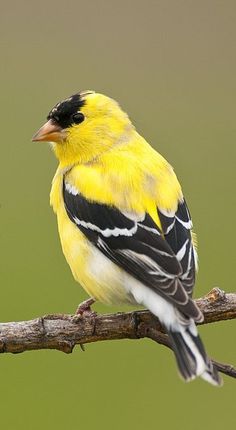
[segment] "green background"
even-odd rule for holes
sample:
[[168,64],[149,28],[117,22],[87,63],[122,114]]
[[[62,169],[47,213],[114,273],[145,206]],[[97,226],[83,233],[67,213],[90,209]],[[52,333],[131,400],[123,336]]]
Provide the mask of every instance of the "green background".
[[[58,101],[82,89],[94,89],[116,98],[130,116],[140,133],[168,159],[175,168],[189,204],[199,240],[200,270],[195,295],[202,296],[216,285],[227,291],[235,290],[235,179],[236,139],[235,113],[236,67],[236,5],[235,1],[134,1],[90,1],[13,1],[1,5],[0,28],[1,66],[0,239],[0,320],[5,321],[28,319],[48,313],[73,312],[86,295],[74,281],[60,249],[55,218],[49,205],[50,184],[56,167],[56,161],[47,144],[32,143],[30,138],[43,122],[50,108]],[[35,351],[17,355],[1,355],[0,360],[1,389],[0,400],[1,429],[71,429],[90,428],[104,429],[137,428],[175,428],[188,429],[234,427],[236,423],[235,411],[236,391],[235,381],[225,377],[224,388],[217,389],[200,380],[186,385],[179,379],[172,354],[164,348],[149,341],[126,341],[89,344],[84,353],[77,347],[70,356],[54,351]],[[219,360],[236,364],[235,321],[229,321],[199,328],[210,355]],[[95,309],[102,312],[117,310],[96,304]]]

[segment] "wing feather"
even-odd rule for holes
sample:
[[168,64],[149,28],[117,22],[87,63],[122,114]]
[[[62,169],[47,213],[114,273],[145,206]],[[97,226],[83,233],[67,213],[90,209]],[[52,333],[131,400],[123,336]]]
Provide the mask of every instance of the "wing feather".
[[[183,261],[186,254],[186,250],[189,245],[189,238],[182,244],[182,248],[179,251],[179,260],[176,256],[174,251],[168,242],[163,236],[162,232],[152,219],[149,214],[144,214],[136,218],[133,213],[131,217],[117,209],[117,208],[87,200],[81,193],[76,193],[74,188],[64,181],[63,186],[63,195],[65,208],[69,217],[77,226],[90,242],[112,261],[145,285],[173,304],[186,315],[195,319],[201,319],[201,313],[197,307],[187,294],[187,289],[183,287],[181,277],[187,274],[189,263],[186,263],[186,271],[183,273]],[[186,286],[188,280],[186,277]]]
[[195,284],[196,261],[194,246],[193,244],[191,231],[192,227],[192,220],[185,200],[183,199],[178,205],[176,212],[168,213],[164,210],[158,208],[158,213],[161,223],[165,239],[168,243],[176,256],[181,265],[183,273],[180,278],[183,286],[190,297],[192,296],[194,284]]

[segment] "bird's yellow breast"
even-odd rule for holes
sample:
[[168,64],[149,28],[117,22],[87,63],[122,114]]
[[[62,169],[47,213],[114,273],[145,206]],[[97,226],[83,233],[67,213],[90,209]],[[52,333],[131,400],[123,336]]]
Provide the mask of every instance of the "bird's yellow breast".
[[64,207],[62,195],[62,184],[63,176],[57,173],[54,179],[51,192],[51,202],[57,215],[58,226],[59,234],[63,252],[75,279],[85,290],[88,294],[97,300],[106,304],[132,303],[134,301],[124,288],[124,275],[121,269],[113,263],[91,244],[89,242],[74,223],[70,221]]

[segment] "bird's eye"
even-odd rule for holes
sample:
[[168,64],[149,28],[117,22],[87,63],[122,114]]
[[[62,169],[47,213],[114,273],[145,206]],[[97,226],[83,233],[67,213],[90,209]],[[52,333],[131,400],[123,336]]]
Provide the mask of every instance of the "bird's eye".
[[53,115],[51,118],[54,122],[59,123],[60,120],[58,116],[57,115]]
[[82,112],[77,112],[73,114],[72,117],[73,123],[78,124],[79,124],[84,121],[85,118]]

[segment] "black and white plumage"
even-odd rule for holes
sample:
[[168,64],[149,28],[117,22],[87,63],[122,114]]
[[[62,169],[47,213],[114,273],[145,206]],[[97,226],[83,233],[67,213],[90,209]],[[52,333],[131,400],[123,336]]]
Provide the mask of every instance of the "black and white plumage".
[[192,296],[195,279],[195,275],[197,267],[197,254],[193,244],[191,229],[192,229],[192,223],[189,211],[184,198],[183,201],[178,203],[178,207],[176,212],[168,213],[165,211],[158,209],[158,213],[161,223],[164,236],[177,258],[181,265],[183,273],[180,278],[183,286],[190,297]]
[[202,343],[198,335],[194,321],[201,321],[203,316],[191,297],[195,279],[196,261],[196,256],[192,241],[191,232],[192,224],[185,200],[180,201],[176,212],[167,212],[158,208],[158,213],[161,224],[160,229],[147,213],[140,216],[122,212],[116,208],[103,204],[87,200],[75,187],[64,181],[63,186],[63,197],[66,211],[70,219],[93,245],[103,254],[130,275],[136,281],[129,287],[136,301],[148,307],[153,313],[157,315],[168,331],[172,342],[181,375],[188,381],[198,374],[213,384],[219,384],[219,378],[211,362],[207,357]]

